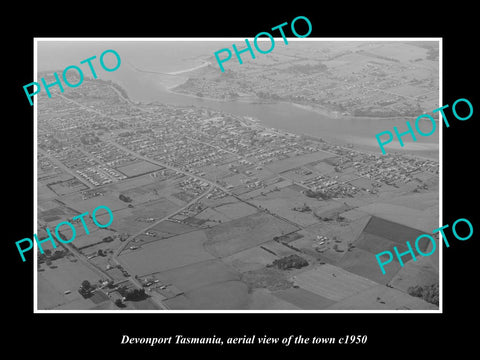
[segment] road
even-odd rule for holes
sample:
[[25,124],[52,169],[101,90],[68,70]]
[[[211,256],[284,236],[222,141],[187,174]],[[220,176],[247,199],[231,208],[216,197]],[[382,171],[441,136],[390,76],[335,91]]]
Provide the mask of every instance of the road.
[[[213,184],[206,191],[185,205],[174,212],[169,214],[149,225],[148,227],[144,228],[131,236],[131,239],[133,239],[139,235],[144,233],[161,222],[166,220],[184,210],[190,206],[195,203],[206,195],[213,189]],[[121,265],[131,276],[130,280],[135,284],[138,288],[143,289],[143,285],[135,278],[136,274],[132,271],[132,269],[118,258],[120,254],[130,243],[130,241],[125,241],[125,243],[116,250],[111,258],[117,265]],[[152,290],[150,293],[152,300],[164,310],[168,310],[168,308],[162,301],[159,294]]]
[[45,151],[39,147],[38,146],[37,150],[40,154],[41,153],[48,158],[51,162],[55,164],[63,170],[78,180],[83,184],[87,186],[90,189],[97,187],[92,184],[81,177],[72,170],[64,165],[64,164],[54,157],[49,154]]
[[115,279],[111,276],[108,273],[92,263],[81,253],[75,248],[68,243],[62,243],[62,247],[63,246],[69,250],[75,257],[83,263],[89,268],[103,278],[107,278],[110,280],[114,281]]
[[[188,203],[174,212],[169,214],[150,224],[145,228],[130,236],[132,240],[133,239],[138,236],[145,233],[149,229],[168,219],[189,207],[190,206],[195,203],[206,195],[213,189],[213,185],[211,185],[210,188],[200,195],[192,200]],[[115,251],[113,257],[117,258],[120,254],[125,248],[129,243],[129,241],[125,241],[125,243]]]
[[141,155],[121,145],[114,141],[110,140],[109,143],[130,154],[138,158],[156,165],[181,173],[186,176],[188,176],[207,183],[218,188],[227,193],[231,195],[231,191],[213,181],[183,170],[181,170],[173,166],[151,159]]

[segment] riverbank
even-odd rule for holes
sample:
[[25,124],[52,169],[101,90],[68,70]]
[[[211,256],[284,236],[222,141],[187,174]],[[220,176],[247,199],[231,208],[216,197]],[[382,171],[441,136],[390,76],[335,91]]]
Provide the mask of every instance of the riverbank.
[[[393,142],[393,141],[384,147],[387,154],[398,153],[406,154],[431,160],[439,161],[439,143],[405,143],[404,147],[401,147],[399,142]],[[373,153],[381,154],[381,150],[375,138],[372,139],[360,137],[350,137],[343,140],[336,139],[337,142],[344,142],[344,144],[352,144],[355,149],[362,151]]]
[[[220,99],[175,91],[175,87],[187,81],[190,68],[181,70],[181,75],[174,75],[157,72],[157,77],[146,74],[137,77],[133,72],[131,78],[126,79],[126,87],[137,93],[133,98],[162,103],[210,108],[243,117],[247,116],[257,119],[256,123],[265,127],[300,135],[304,134],[318,138],[322,138],[331,143],[343,146],[350,144],[360,151],[381,154],[381,150],[376,141],[375,134],[405,123],[406,119],[401,117],[391,118],[381,118],[355,117],[317,106],[306,105],[283,101],[276,101],[261,99],[251,95],[247,95],[233,99]],[[438,160],[439,152],[438,138],[432,136],[417,142],[410,142],[407,138],[403,149],[398,142],[393,141],[386,146],[386,152],[398,152]]]

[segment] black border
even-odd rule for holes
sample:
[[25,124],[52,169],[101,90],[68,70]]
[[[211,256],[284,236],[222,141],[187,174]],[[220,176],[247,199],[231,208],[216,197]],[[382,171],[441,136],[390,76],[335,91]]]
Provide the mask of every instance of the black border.
[[[53,348],[58,355],[85,350],[87,356],[145,354],[161,355],[174,351],[177,356],[185,350],[206,351],[212,354],[232,350],[238,354],[261,351],[291,355],[310,350],[314,356],[347,351],[351,353],[387,356],[395,351],[406,355],[433,354],[435,349],[454,347],[465,351],[474,345],[474,331],[468,330],[469,320],[475,312],[475,259],[478,248],[478,215],[473,210],[477,196],[475,137],[479,111],[478,91],[474,91],[474,82],[479,78],[475,45],[476,24],[473,6],[452,4],[448,9],[419,9],[417,4],[383,3],[380,7],[359,3],[353,6],[345,3],[327,7],[322,3],[312,6],[304,2],[300,6],[275,4],[265,11],[245,3],[199,4],[199,10],[186,3],[179,9],[171,9],[161,4],[85,4],[80,8],[29,8],[19,22],[20,32],[4,29],[10,54],[7,58],[7,84],[4,88],[5,104],[9,110],[5,120],[6,138],[3,142],[6,216],[5,257],[8,262],[5,268],[6,289],[13,289],[3,296],[7,301],[4,311],[12,315],[12,326],[18,331],[9,331],[6,343],[18,352],[28,340],[29,347],[42,354]],[[443,224],[452,224],[457,218],[468,218],[475,228],[473,238],[464,242],[453,240],[450,248],[443,248],[443,290],[444,314],[118,314],[33,314],[33,260],[31,254],[23,264],[13,242],[33,235],[33,109],[24,98],[23,85],[33,81],[33,37],[250,37],[300,15],[308,17],[314,27],[310,37],[443,37],[443,103],[451,105],[457,98],[468,98],[474,106],[474,116],[466,122],[452,120],[450,128],[443,127]],[[189,336],[239,336],[255,334],[281,337],[290,335],[317,336],[368,335],[367,345],[328,346],[316,347],[305,345],[292,347],[274,346],[161,346],[119,345],[123,334],[135,337],[168,336],[178,334]],[[31,334],[27,340],[25,333]]]

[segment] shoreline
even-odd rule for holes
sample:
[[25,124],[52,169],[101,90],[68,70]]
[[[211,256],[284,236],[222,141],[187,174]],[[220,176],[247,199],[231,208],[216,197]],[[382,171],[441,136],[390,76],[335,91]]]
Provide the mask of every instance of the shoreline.
[[[404,147],[401,147],[399,143],[392,143],[388,144],[388,148],[385,149],[387,153],[399,153],[424,158],[431,160],[438,161],[439,157],[439,143],[424,143],[406,142]],[[314,136],[312,137],[323,138],[334,145],[344,146],[348,144],[352,144],[354,149],[378,154],[382,154],[381,150],[375,140],[361,137],[355,137],[351,139],[342,138],[330,135],[321,137]],[[233,99],[218,99],[206,97],[201,97],[191,94],[187,94],[181,93],[165,88],[170,93],[178,95],[187,96],[193,98],[225,103],[230,102],[240,102],[254,104],[275,104],[282,103],[294,106],[310,112],[322,115],[334,119],[329,110],[321,110],[310,106],[282,101],[266,103],[246,100]],[[259,119],[254,119],[255,123],[262,125],[263,127],[270,128]],[[283,129],[276,129],[291,133],[293,132]],[[386,118],[379,118],[379,120]]]
[[185,73],[191,72],[202,68],[208,66],[212,64],[208,61],[205,61],[204,59],[203,63],[194,67],[182,70],[171,72],[166,73],[166,74],[174,76]]
[[[382,118],[359,117],[342,115],[337,111],[329,110],[325,108],[285,101],[265,101],[250,95],[233,99],[220,99],[203,96],[201,97],[194,94],[188,94],[172,90],[188,81],[188,77],[177,75],[187,73],[203,67],[208,66],[209,63],[204,61],[204,63],[195,67],[175,72],[176,74],[170,73],[167,75],[179,76],[173,85],[171,81],[160,79],[158,82],[163,90],[174,95],[185,96],[193,99],[210,101],[221,103],[230,103],[240,102],[246,104],[266,104],[273,105],[283,103],[306,111],[333,119],[343,118],[341,119],[356,120],[366,119],[373,120],[388,120],[397,119],[406,120],[402,117]],[[438,161],[439,157],[439,143],[423,143],[407,142],[404,147],[400,147],[399,143],[391,142],[385,149],[387,153],[399,153],[426,158],[433,160]],[[323,138],[335,145],[344,146],[348,144],[353,145],[353,149],[375,153],[382,154],[381,150],[374,139],[355,136],[346,138],[339,134],[339,136],[331,135],[321,136],[316,138]],[[255,119],[255,122],[267,128],[271,127],[262,123],[261,119]],[[297,133],[284,129],[277,129],[299,135],[309,135]]]

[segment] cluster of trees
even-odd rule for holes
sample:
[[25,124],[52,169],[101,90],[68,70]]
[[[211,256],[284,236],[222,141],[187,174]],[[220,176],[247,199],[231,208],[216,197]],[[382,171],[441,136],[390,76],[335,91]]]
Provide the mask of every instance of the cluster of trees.
[[40,252],[38,252],[37,259],[39,263],[48,262],[46,261],[50,262],[54,260],[62,258],[67,255],[68,251],[69,250],[64,250],[60,249],[56,250],[52,253],[51,249],[46,249],[42,255]]
[[84,298],[87,298],[91,296],[94,289],[94,288],[88,280],[84,280],[81,285],[81,286],[78,291]]
[[119,199],[125,202],[132,202],[132,199],[129,197],[122,194],[120,194],[119,197]]
[[303,258],[295,254],[293,254],[286,257],[279,259],[273,261],[272,265],[278,267],[279,269],[286,270],[293,268],[294,268],[298,269],[303,267],[308,266],[308,262]]
[[116,299],[115,302],[114,302],[117,307],[122,308],[126,307],[126,306],[122,301],[121,299]]
[[147,298],[147,294],[145,293],[145,289],[129,289],[125,286],[121,286],[118,290],[118,291],[126,300],[133,301],[139,301],[144,299]]
[[105,243],[111,242],[115,239],[111,236],[108,236],[104,238],[103,237],[102,242],[107,242]]
[[428,302],[434,304],[438,306],[439,304],[439,285],[440,284],[436,283],[428,286],[412,286],[408,288],[408,294],[412,296],[419,297]]
[[307,196],[311,198],[320,198],[324,200],[328,200],[331,196],[328,194],[321,191],[315,191],[308,189],[302,192]]
[[300,212],[307,212],[311,211],[311,209],[308,205],[307,206],[305,202],[303,205],[304,206],[293,207],[292,210]]

